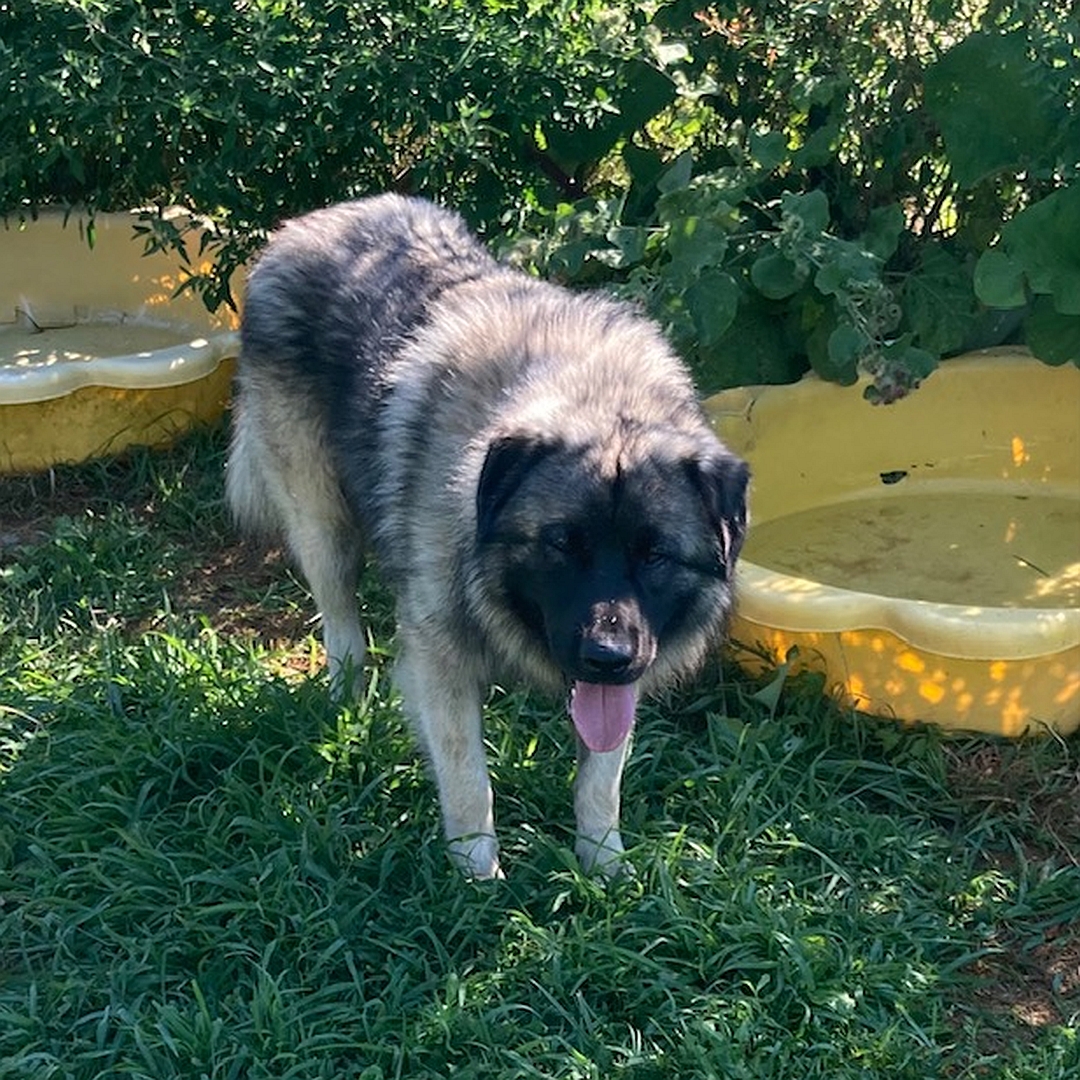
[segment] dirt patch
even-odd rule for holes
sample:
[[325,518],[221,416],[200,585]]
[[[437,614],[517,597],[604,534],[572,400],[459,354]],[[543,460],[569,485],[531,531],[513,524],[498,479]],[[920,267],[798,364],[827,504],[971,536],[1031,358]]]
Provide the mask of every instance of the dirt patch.
[[[1009,844],[990,844],[980,853],[985,866],[1013,876],[1024,862],[1030,867],[1044,866],[1075,875],[1080,890],[1080,763],[1075,752],[1058,744],[975,743],[946,748],[949,785],[962,809],[962,829],[993,831],[993,818],[1009,820]],[[988,944],[995,951],[969,964],[966,970],[972,981],[970,995],[954,1004],[956,1022],[974,1013],[986,1022],[979,1037],[986,1054],[1003,1052],[1016,1041],[1035,1037],[1040,1029],[1075,1022],[1080,1012],[1080,923],[1066,919],[1057,924],[1024,927],[1002,921]]]
[[1055,761],[1029,743],[1005,744],[990,743],[958,748],[946,747],[949,786],[965,809],[966,815],[974,819],[999,815],[1019,821],[1022,825],[1021,850],[1029,862],[1039,863],[1056,860],[1080,867],[1080,760],[1075,753],[1058,755]]
[[1058,926],[1047,929],[1041,943],[1033,947],[1018,940],[1003,942],[1002,953],[973,962],[968,969],[976,984],[972,992],[972,1002],[979,1010],[996,1017],[1010,1020],[1020,1028],[1035,1029],[1073,1022],[1080,1007],[1080,927]]
[[[310,638],[317,621],[306,593],[291,572],[291,564],[284,550],[232,536],[223,520],[216,518],[203,535],[162,522],[166,497],[140,474],[137,459],[120,459],[77,467],[62,467],[38,474],[0,477],[0,566],[15,557],[15,551],[44,542],[55,530],[58,519],[103,515],[122,507],[138,523],[148,525],[182,550],[176,575],[167,584],[170,614],[203,618],[212,629],[226,636],[250,639],[279,654],[283,668],[308,673],[322,666],[322,650]],[[163,626],[170,615],[158,610],[125,626],[135,636]],[[200,468],[220,470],[221,461],[213,460]],[[163,471],[169,467],[168,451],[160,457]],[[186,466],[186,456],[178,451],[179,468]]]
[[226,635],[251,636],[269,644],[284,638],[303,637],[310,629],[311,616],[296,605],[281,600],[277,594],[288,575],[288,561],[280,548],[265,549],[241,540],[226,546],[206,549],[198,553],[195,564],[173,585],[171,596],[175,610],[182,613],[205,616],[214,629]]
[[249,639],[271,650],[276,656],[274,665],[281,674],[313,675],[325,665],[325,654],[321,643],[311,639],[318,623],[311,602],[291,575],[289,558],[281,548],[266,548],[252,542],[238,541],[223,547],[208,548],[200,552],[196,564],[174,584],[171,593],[175,612],[204,618],[215,631],[227,637]]
[[0,558],[6,551],[40,542],[48,536],[56,519],[62,517],[76,517],[89,511],[103,508],[111,501],[103,495],[98,484],[81,481],[77,475],[60,475],[50,471],[30,476],[0,477]]

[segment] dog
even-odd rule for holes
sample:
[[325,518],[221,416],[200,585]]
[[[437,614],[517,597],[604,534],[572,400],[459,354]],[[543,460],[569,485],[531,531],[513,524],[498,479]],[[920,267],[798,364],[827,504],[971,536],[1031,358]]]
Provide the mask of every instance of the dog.
[[385,194],[320,209],[284,224],[271,238],[250,274],[243,311],[233,432],[227,467],[227,499],[237,520],[248,530],[284,534],[321,614],[332,685],[342,693],[365,662],[365,641],[356,601],[360,560],[370,550],[396,596],[398,631],[395,675],[402,701],[435,774],[450,857],[472,879],[502,876],[482,733],[482,696],[489,681],[518,680],[568,700],[579,755],[574,790],[577,856],[585,870],[611,876],[624,865],[619,822],[620,784],[639,698],[694,671],[721,637],[732,605],[736,560],[746,532],[748,466],[717,439],[699,406],[690,377],[655,323],[630,306],[598,293],[575,293],[499,263],[455,214],[422,199]]

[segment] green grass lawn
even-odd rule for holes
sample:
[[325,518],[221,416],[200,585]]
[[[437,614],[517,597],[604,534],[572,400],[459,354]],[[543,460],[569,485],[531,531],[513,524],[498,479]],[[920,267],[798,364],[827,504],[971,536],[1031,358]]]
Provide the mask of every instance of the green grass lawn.
[[880,1080],[976,1077],[1037,1080],[1080,1077],[1080,740],[1013,743],[943,737],[851,715],[830,704],[813,678],[761,685],[719,670],[642,712],[625,788],[625,830],[637,874],[607,887],[579,875],[572,857],[572,737],[560,708],[510,687],[492,693],[488,729],[508,880],[477,885],[460,880],[443,853],[434,791],[401,717],[388,677],[394,630],[387,596],[372,581],[367,600],[378,662],[361,705],[342,710],[327,702],[309,601],[282,558],[237,542],[221,505],[222,434],[210,432],[167,452],[0,482],[0,1078],[572,1077]]

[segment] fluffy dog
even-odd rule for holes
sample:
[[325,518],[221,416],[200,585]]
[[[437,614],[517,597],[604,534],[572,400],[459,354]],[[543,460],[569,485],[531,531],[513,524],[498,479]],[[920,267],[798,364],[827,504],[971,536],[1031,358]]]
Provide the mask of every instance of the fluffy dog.
[[289,222],[273,236],[249,278],[243,316],[235,425],[227,475],[228,502],[243,525],[285,534],[321,613],[332,679],[340,688],[362,664],[365,649],[356,600],[359,561],[370,548],[396,595],[399,631],[396,675],[405,707],[431,761],[452,857],[472,878],[500,875],[491,790],[481,733],[483,687],[492,680],[519,679],[568,700],[580,757],[575,787],[578,856],[585,868],[614,873],[624,848],[619,833],[620,782],[638,697],[695,669],[722,633],[732,602],[733,571],[746,528],[747,465],[719,443],[698,405],[690,378],[654,323],[630,307],[596,294],[576,294],[505,267],[492,258],[455,215],[422,200],[386,195],[330,207]]

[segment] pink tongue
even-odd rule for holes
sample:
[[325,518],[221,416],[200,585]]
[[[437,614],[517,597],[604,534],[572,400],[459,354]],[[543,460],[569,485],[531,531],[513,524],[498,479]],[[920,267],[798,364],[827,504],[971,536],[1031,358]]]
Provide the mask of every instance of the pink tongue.
[[574,684],[571,695],[570,710],[574,725],[581,739],[590,750],[596,752],[610,752],[619,747],[627,737],[634,722],[636,703],[636,691],[634,685],[605,685],[580,682]]

